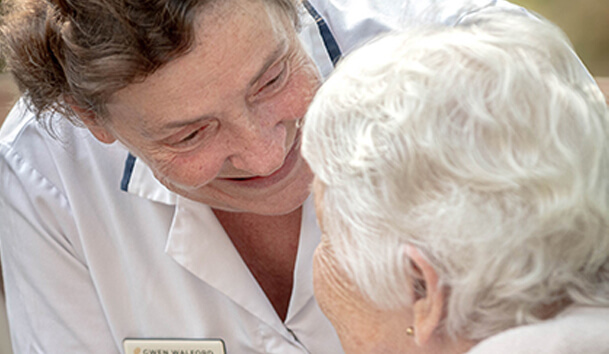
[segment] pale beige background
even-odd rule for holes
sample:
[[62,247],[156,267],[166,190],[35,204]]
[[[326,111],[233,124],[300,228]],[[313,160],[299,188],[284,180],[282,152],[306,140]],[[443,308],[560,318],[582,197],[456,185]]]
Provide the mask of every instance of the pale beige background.
[[0,296],[0,354],[11,354],[12,352],[10,344],[10,339],[9,334],[8,325],[6,321],[6,316],[4,304],[4,299],[1,293]]
[[16,99],[18,95],[18,91],[16,86],[11,79],[8,74],[0,74],[0,124],[3,122],[6,115],[10,109]]
[[[10,107],[12,105],[18,94],[17,88],[15,86],[6,74],[0,74],[0,124],[1,124]],[[9,334],[4,305],[4,297],[0,291],[0,354],[11,354]],[[0,281],[1,279],[1,272],[0,274]]]
[[577,52],[594,76],[609,76],[609,0],[509,0],[538,13],[558,25],[567,33]]

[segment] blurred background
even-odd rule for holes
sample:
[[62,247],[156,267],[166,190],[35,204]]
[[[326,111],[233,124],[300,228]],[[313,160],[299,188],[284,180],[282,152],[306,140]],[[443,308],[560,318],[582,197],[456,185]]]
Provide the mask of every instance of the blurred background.
[[567,33],[577,52],[594,76],[609,76],[609,0],[582,0],[578,1],[570,0],[512,0],[511,2],[521,5],[539,14],[558,25]]
[[[567,34],[571,40],[576,51],[591,72],[596,77],[609,77],[609,0],[512,0],[512,2],[523,6],[539,14],[560,26]],[[0,125],[17,96],[17,90],[8,75],[1,73],[2,64],[0,61]],[[609,79],[602,80],[601,84],[607,93],[609,90]],[[399,1],[397,0],[384,0],[388,1]]]

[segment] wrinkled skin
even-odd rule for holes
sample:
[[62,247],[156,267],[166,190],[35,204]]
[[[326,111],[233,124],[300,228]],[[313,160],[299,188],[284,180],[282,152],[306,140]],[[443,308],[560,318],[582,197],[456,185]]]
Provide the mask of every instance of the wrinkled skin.
[[120,141],[151,168],[156,178],[172,191],[222,210],[281,216],[298,208],[308,196],[312,174],[299,153],[300,143],[298,123],[304,114],[319,84],[319,76],[315,66],[301,47],[292,24],[284,15],[258,1],[239,2],[228,0],[207,5],[202,12],[195,46],[191,52],[169,63],[140,83],[132,84],[115,94],[108,105],[109,120],[101,125],[88,125],[98,139],[105,142]]
[[404,334],[406,328],[412,325],[414,321],[410,307],[406,307],[399,309],[381,309],[375,306],[361,294],[355,285],[341,268],[330,240],[334,236],[326,233],[321,222],[324,211],[323,202],[323,185],[316,179],[314,185],[316,211],[322,232],[322,239],[314,254],[313,273],[315,294],[321,309],[336,329],[345,353],[404,353],[417,352],[419,348],[415,346],[413,338]]
[[[404,292],[405,304],[395,308],[380,308],[363,295],[355,284],[347,275],[340,264],[331,239],[339,235],[330,234],[323,229],[323,214],[329,212],[324,208],[323,201],[324,186],[317,178],[313,184],[317,217],[322,231],[322,239],[315,252],[313,264],[313,278],[315,295],[322,310],[336,329],[345,353],[349,354],[400,353],[464,353],[475,344],[468,340],[448,338],[438,330],[444,311],[445,294],[438,282],[437,274],[424,257],[412,246],[403,247],[395,252],[400,252],[412,262],[413,271],[407,280],[406,287],[412,290]],[[408,327],[414,329],[414,335],[406,335]]]

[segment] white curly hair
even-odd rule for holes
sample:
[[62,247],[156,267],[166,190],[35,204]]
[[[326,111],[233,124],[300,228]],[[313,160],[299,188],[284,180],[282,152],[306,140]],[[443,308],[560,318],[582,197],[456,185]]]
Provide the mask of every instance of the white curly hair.
[[521,14],[489,11],[466,19],[454,27],[424,25],[383,36],[346,57],[316,95],[304,122],[302,152],[324,188],[322,224],[343,268],[367,297],[381,308],[408,304],[412,290],[405,287],[410,267],[399,245],[415,245],[434,267],[448,292],[446,316],[441,327],[450,335],[480,340],[512,327],[541,320],[540,310],[552,303],[574,303],[609,307],[609,114],[602,92],[574,53],[564,33],[553,24]]

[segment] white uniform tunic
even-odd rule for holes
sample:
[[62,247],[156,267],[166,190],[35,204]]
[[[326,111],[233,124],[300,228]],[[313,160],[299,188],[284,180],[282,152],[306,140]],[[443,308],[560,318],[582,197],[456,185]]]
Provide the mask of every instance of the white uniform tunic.
[[[105,145],[99,142],[85,129],[74,127],[58,117],[51,118],[57,137],[52,139],[19,102],[9,116],[0,133],[0,238],[12,340],[16,353],[121,353],[124,338],[218,338],[224,340],[228,353],[341,353],[342,349],[334,330],[318,308],[312,289],[312,255],[320,236],[310,198],[305,202],[291,299],[286,321],[280,319],[208,206],[188,200],[169,191],[156,180],[149,169],[119,144]],[[326,20],[315,20],[303,9],[303,43],[325,76],[332,70],[332,62],[327,48],[337,47],[344,53],[375,35],[421,15],[430,1],[419,0],[407,8],[403,1],[317,0],[308,11]],[[436,13],[436,20],[451,25],[474,10],[470,7],[455,7],[456,0],[446,0],[451,9]],[[510,4],[486,0],[475,2],[479,8],[499,7],[512,8]]]

